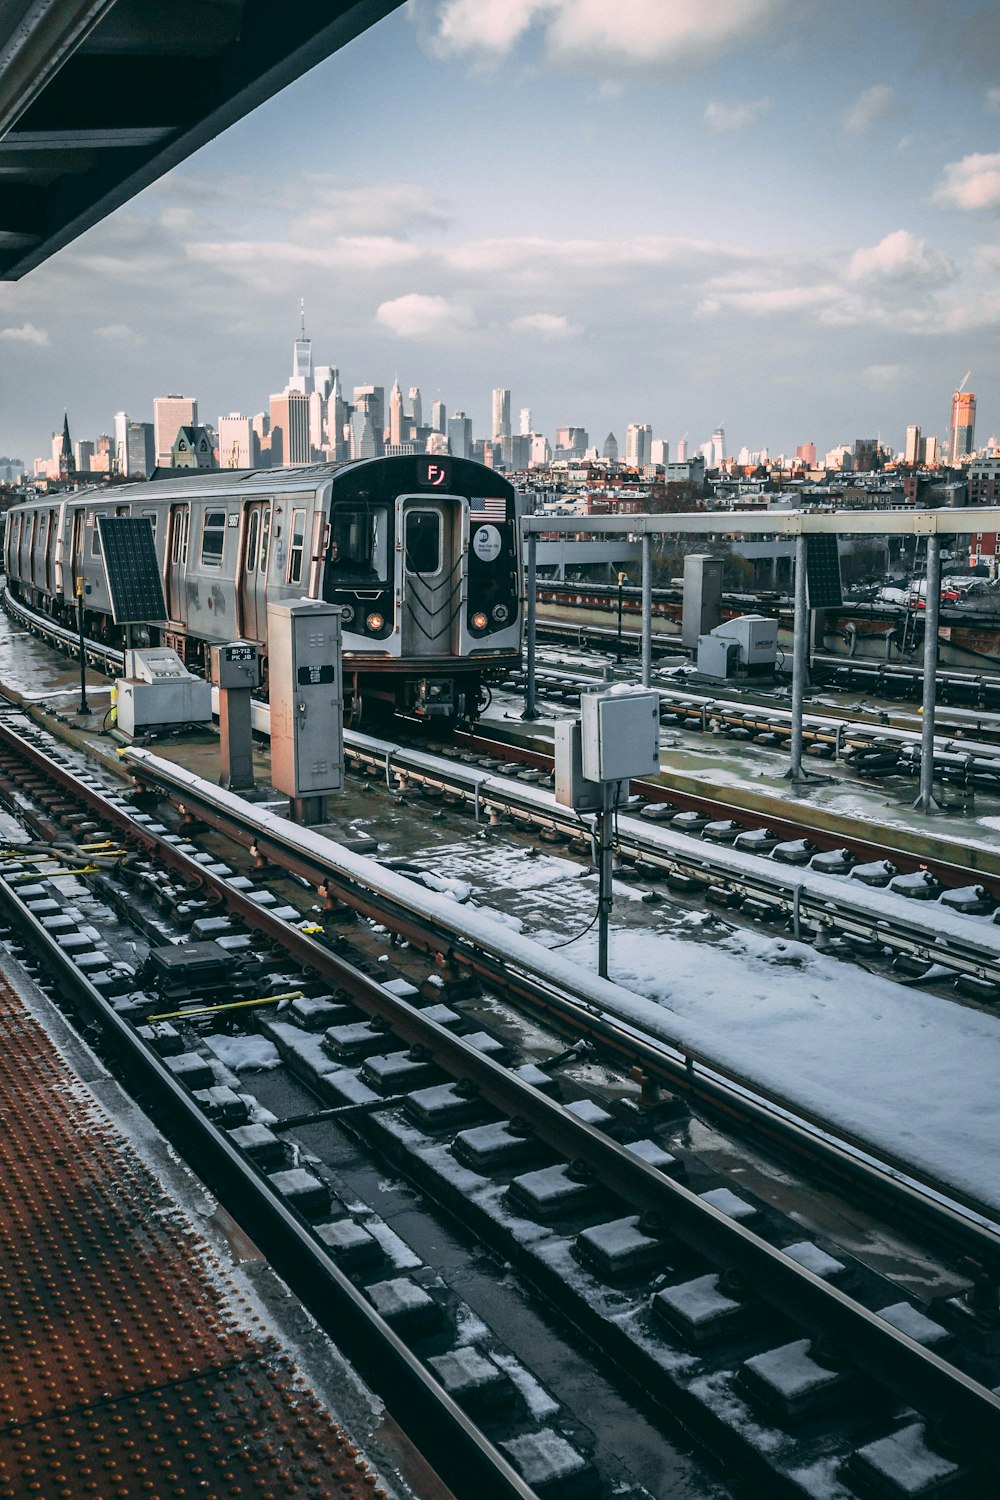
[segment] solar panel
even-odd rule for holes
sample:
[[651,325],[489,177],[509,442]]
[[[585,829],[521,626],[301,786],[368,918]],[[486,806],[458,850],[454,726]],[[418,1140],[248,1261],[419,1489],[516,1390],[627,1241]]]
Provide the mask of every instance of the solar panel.
[[813,534],[807,536],[807,583],[809,609],[820,609],[840,607],[843,601],[838,538],[833,534]]
[[148,517],[110,517],[98,516],[97,520],[106,577],[112,605],[113,618],[116,623],[149,622],[165,621],[167,617],[162,581],[156,555],[152,520]]

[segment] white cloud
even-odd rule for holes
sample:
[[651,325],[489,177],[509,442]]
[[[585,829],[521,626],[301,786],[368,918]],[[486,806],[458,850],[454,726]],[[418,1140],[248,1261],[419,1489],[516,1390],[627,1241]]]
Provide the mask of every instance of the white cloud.
[[511,328],[517,332],[535,333],[546,339],[562,339],[576,335],[581,331],[580,326],[571,322],[566,316],[540,312],[516,317],[511,323]]
[[445,253],[446,263],[455,269],[475,274],[485,274],[525,270],[535,278],[546,272],[562,275],[572,271],[593,274],[615,273],[646,267],[680,267],[707,271],[716,265],[742,261],[749,258],[746,252],[709,241],[692,240],[669,236],[645,235],[621,240],[567,239],[521,236],[464,241]]
[[858,249],[851,257],[847,274],[852,281],[861,283],[904,284],[908,287],[923,285],[942,285],[955,279],[956,271],[953,263],[945,257],[927,249],[924,242],[907,231],[900,229],[884,237],[877,245]]
[[104,339],[121,344],[128,344],[137,345],[145,342],[143,336],[138,333],[127,323],[111,323],[97,328],[98,335]]
[[877,84],[864,91],[847,112],[844,118],[844,128],[848,133],[859,134],[866,132],[872,125],[881,120],[893,117],[901,113],[902,107],[893,88],[886,84]]
[[969,211],[991,210],[1000,207],[1000,153],[975,153],[965,157],[959,162],[946,165],[943,179],[934,190],[932,201],[946,207],[954,207]]
[[708,104],[704,113],[704,120],[709,130],[717,134],[740,132],[747,129],[765,114],[772,107],[772,99],[766,97],[740,103],[721,103],[713,101]]
[[908,366],[901,364],[870,364],[861,371],[861,377],[864,383],[875,389],[885,389],[898,384],[909,373]]
[[437,0],[430,12],[429,29],[432,48],[442,55],[467,55],[483,61],[499,61],[509,56],[519,42],[534,29],[541,35],[549,63],[563,64],[606,76],[608,72],[648,73],[668,68],[706,65],[770,27],[787,5],[787,0],[619,0],[612,6],[605,0]]
[[440,334],[448,334],[467,327],[473,319],[469,309],[440,295],[410,293],[381,303],[375,312],[376,322],[401,338],[417,338]]
[[50,339],[47,330],[42,329],[28,321],[17,327],[7,327],[0,330],[0,340],[29,343],[44,347],[50,345]]
[[308,199],[307,208],[291,220],[290,231],[295,239],[310,239],[320,235],[387,235],[415,225],[441,226],[447,222],[448,215],[438,196],[416,183],[366,183],[319,174],[303,174],[296,185],[295,196],[300,201],[304,192]]

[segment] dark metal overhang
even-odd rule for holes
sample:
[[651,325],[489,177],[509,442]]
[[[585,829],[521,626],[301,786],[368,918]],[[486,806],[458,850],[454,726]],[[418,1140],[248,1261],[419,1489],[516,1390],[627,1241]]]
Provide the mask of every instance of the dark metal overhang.
[[249,112],[399,6],[400,0],[133,0],[0,0],[0,279],[17,280]]

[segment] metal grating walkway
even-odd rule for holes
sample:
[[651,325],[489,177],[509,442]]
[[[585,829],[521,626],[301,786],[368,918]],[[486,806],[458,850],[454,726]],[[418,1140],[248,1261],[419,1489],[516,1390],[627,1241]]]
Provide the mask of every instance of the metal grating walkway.
[[76,1500],[80,1497],[264,1497],[385,1496],[386,1489],[311,1391],[197,1229],[156,1180],[131,1144],[72,1070],[6,978],[0,973],[0,1500]]

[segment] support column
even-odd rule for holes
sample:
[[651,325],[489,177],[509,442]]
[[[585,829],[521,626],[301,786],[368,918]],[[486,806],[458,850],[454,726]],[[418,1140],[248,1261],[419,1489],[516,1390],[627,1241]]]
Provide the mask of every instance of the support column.
[[599,883],[598,962],[598,975],[603,978],[608,978],[608,952],[609,922],[613,901],[613,799],[616,789],[615,783],[605,782],[602,787],[602,807],[597,817],[597,847]]
[[648,532],[642,534],[642,593],[641,606],[642,610],[641,631],[641,678],[642,686],[647,688],[651,687],[652,655],[652,538]]
[[939,647],[940,584],[941,578],[940,539],[935,533],[927,538],[925,616],[925,627],[923,651],[923,678],[920,786],[919,796],[913,805],[928,815],[942,810],[933,795],[934,745],[936,696],[936,675]]
[[807,536],[801,532],[796,538],[795,551],[792,691],[791,707],[792,717],[790,766],[786,776],[795,784],[811,779],[802,767],[804,694],[808,672],[807,664],[809,621],[807,586]]
[[537,535],[531,531],[527,538],[526,619],[526,666],[525,707],[521,716],[524,721],[533,721],[539,717],[535,705],[535,685],[536,619],[537,591],[536,587],[537,565]]

